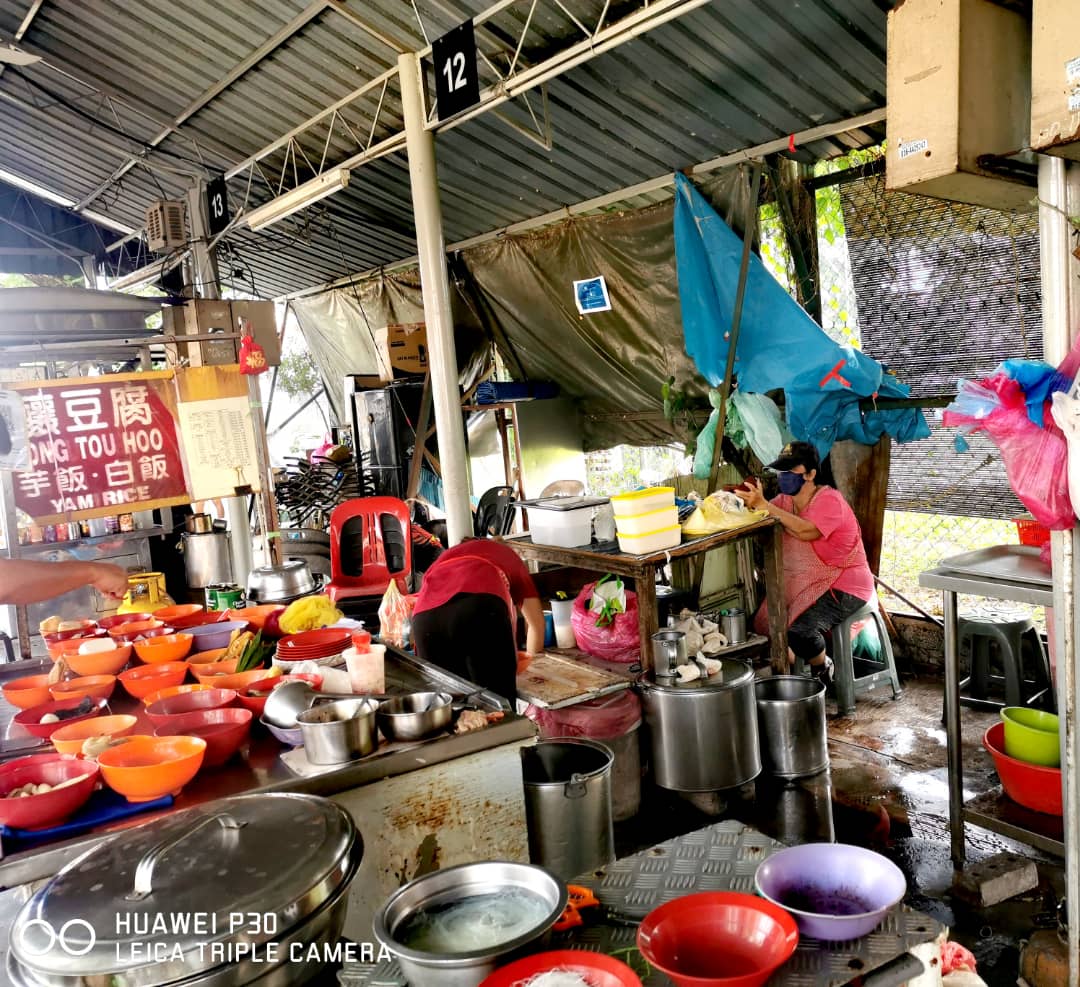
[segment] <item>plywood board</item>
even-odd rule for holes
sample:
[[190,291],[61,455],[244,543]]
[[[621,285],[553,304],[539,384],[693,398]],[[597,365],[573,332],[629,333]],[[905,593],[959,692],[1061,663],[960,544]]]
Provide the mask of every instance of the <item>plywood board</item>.
[[517,690],[519,698],[541,708],[556,709],[575,704],[620,690],[629,688],[630,682],[627,678],[595,668],[578,661],[549,653],[542,653],[535,656],[525,672],[517,677]]

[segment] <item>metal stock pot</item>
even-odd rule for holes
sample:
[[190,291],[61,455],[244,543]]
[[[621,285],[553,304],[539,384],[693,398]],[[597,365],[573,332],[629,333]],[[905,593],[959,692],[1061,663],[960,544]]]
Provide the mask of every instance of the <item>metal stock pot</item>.
[[349,815],[330,800],[304,795],[266,793],[218,800],[118,834],[67,865],[23,907],[11,928],[7,973],[15,987],[152,987],[182,983],[184,987],[230,987],[258,982],[262,986],[305,984],[321,972],[327,945],[336,943],[344,923],[348,889],[362,857],[362,842]]
[[286,603],[318,591],[318,586],[308,563],[301,559],[289,559],[279,565],[268,565],[253,569],[247,578],[246,593],[248,600],[257,603]]

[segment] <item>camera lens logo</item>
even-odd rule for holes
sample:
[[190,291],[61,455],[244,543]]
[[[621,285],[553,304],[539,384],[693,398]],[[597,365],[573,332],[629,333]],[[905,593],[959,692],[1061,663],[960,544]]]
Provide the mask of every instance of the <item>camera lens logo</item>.
[[[31,957],[44,956],[50,952],[58,945],[62,952],[69,956],[83,956],[90,952],[96,944],[96,932],[90,923],[82,919],[72,919],[66,922],[57,930],[47,921],[40,919],[31,919],[25,923],[20,931],[20,945],[23,952]],[[37,928],[42,929],[42,935],[30,936],[31,930]],[[82,935],[76,930],[84,930]]]

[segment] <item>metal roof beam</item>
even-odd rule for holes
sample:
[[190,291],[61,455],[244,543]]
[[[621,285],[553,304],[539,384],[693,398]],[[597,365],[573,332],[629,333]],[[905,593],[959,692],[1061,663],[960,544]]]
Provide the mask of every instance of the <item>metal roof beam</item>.
[[356,26],[391,49],[398,54],[407,52],[410,48],[390,35],[383,32],[365,20],[361,18],[340,0],[326,0],[329,8],[344,17]]
[[[320,14],[330,5],[329,0],[315,0],[290,22],[286,24],[212,86],[202,92],[148,143],[148,150],[157,147],[178,127],[200,110]],[[77,203],[75,208],[81,209],[96,199],[133,168],[137,162],[130,160],[119,167],[90,193]]]

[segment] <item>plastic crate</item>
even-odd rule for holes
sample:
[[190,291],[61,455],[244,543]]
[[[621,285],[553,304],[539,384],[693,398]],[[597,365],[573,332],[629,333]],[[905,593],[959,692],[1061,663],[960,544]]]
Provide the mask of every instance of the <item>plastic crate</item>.
[[1012,519],[1017,527],[1020,545],[1041,547],[1051,539],[1050,530],[1041,523],[1030,517],[1022,517]]

